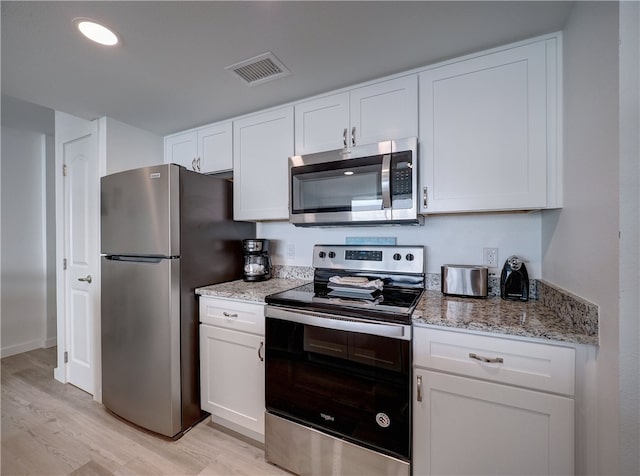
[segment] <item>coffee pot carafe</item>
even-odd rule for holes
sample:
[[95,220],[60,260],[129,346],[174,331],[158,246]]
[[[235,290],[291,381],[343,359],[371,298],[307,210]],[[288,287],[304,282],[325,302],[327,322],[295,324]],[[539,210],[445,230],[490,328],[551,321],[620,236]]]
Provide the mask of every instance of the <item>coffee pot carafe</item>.
[[269,240],[265,239],[245,239],[243,242],[244,264],[243,271],[243,281],[263,281],[271,278],[271,262],[268,251],[269,245]]

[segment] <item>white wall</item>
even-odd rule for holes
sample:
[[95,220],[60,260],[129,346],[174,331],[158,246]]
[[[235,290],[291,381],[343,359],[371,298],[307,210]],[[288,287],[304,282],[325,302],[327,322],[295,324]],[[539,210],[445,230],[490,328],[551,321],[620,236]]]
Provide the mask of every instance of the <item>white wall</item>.
[[55,238],[56,234],[55,203],[55,135],[46,135],[46,142],[45,188],[46,214],[46,273],[47,299],[45,347],[50,347],[57,344],[57,311],[56,288],[56,242]]
[[399,245],[426,245],[427,273],[440,273],[441,264],[483,264],[483,247],[498,248],[499,266],[495,272],[499,273],[503,263],[510,255],[515,254],[527,260],[527,267],[531,278],[541,278],[541,233],[541,212],[525,213],[485,214],[448,216],[427,216],[424,226],[356,227],[316,228],[298,228],[286,222],[266,222],[258,224],[257,233],[259,237],[270,239],[272,260],[274,264],[302,266],[311,266],[312,250],[313,245],[322,243],[343,244],[346,236],[369,237],[395,237]]
[[[587,393],[584,401],[578,401],[579,428],[590,428],[596,431],[588,435],[577,432],[579,455],[576,470],[577,474],[592,474],[611,475],[620,473],[618,395],[619,386],[618,365],[619,352],[618,267],[619,196],[618,163],[618,4],[614,2],[576,2],[564,30],[564,209],[557,211],[545,211],[542,215],[542,278],[599,305],[600,312],[600,344],[595,362],[588,366],[587,380],[596,382],[588,387],[597,390]],[[587,425],[581,418],[591,419]]]
[[99,120],[100,154],[105,159],[100,161],[106,165],[106,170],[101,175],[114,173],[135,168],[155,165],[163,163],[164,145],[163,137],[134,127],[108,117],[104,117]]
[[640,323],[638,317],[640,306],[640,103],[640,2],[622,2],[620,6],[620,166],[620,308],[620,433],[621,473],[627,475],[640,475]]
[[45,175],[46,142],[44,134],[2,127],[1,174],[1,233],[1,316],[1,357],[44,347],[46,338],[47,289],[46,282],[46,240],[45,235],[46,221],[44,187]]

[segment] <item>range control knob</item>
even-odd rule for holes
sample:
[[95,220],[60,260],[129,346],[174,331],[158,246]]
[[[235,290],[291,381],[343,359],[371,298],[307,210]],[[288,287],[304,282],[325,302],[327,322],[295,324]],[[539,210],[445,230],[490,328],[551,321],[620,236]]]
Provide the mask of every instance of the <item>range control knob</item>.
[[409,261],[413,261],[414,259],[414,255],[410,253],[409,252],[406,256],[406,260]]
[[321,258],[325,258],[326,254],[324,251],[320,251],[318,255],[320,259]]
[[335,252],[331,251],[329,253],[329,258],[333,259],[333,258],[337,257],[336,256]]
[[400,253],[396,253],[393,255],[393,259],[396,261],[400,261],[402,258],[402,257]]

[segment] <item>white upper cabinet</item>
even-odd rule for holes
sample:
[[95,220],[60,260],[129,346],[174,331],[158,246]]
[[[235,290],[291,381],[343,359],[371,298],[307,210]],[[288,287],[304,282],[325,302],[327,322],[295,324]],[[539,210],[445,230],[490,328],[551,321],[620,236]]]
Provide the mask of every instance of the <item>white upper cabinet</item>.
[[234,219],[251,221],[262,220],[288,220],[288,157],[293,155],[294,136],[293,131],[293,106],[265,112],[236,120],[233,125],[234,149]]
[[195,131],[189,131],[165,137],[165,154],[164,163],[174,163],[185,167],[191,170],[195,170],[195,160],[197,156],[197,135]]
[[295,105],[295,153],[299,155],[328,150],[333,150],[347,146],[347,136],[349,128],[349,92],[344,92],[307,101]]
[[424,196],[421,213],[540,209],[560,206],[561,163],[557,152],[559,105],[558,38],[549,39],[476,56],[430,69],[420,73],[420,173]]
[[366,144],[390,139],[417,136],[418,131],[417,86],[417,75],[414,74],[365,86],[348,91],[318,98],[295,104],[295,154],[305,154]]
[[233,155],[232,122],[228,121],[221,123],[214,124],[193,130],[165,137],[165,163],[176,163],[196,172],[207,173],[213,173],[233,170]]
[[417,75],[410,75],[396,79],[378,83],[352,90],[350,97],[351,131],[351,145],[362,145],[385,140],[418,136],[418,80]]

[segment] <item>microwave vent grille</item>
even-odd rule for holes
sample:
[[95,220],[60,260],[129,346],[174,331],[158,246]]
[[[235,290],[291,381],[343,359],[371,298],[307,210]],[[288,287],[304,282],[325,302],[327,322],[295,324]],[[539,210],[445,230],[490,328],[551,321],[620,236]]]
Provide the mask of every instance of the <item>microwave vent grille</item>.
[[249,86],[253,86],[277,79],[292,74],[277,57],[271,51],[263,54],[250,58],[227,67],[224,69],[236,74],[240,78]]

